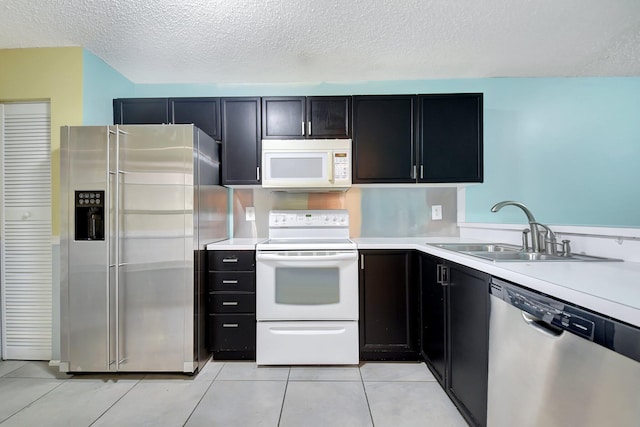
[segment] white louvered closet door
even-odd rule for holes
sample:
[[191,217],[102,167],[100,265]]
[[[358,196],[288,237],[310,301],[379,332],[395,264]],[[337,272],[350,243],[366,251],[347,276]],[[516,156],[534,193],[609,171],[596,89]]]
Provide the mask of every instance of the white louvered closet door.
[[2,200],[2,208],[0,212],[2,248],[1,282],[2,312],[2,355],[3,359],[46,360],[51,359],[52,341],[52,319],[51,172],[50,107],[47,102],[32,103],[14,103],[0,104],[0,134],[2,138],[2,150],[0,160],[2,179],[0,189]]

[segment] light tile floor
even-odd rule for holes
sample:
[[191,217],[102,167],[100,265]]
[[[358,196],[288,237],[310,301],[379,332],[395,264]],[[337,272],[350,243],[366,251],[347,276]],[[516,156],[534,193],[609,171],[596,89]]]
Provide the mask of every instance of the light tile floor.
[[464,420],[423,363],[363,363],[359,366],[333,367],[258,367],[252,362],[209,362],[199,374],[194,377],[176,374],[64,375],[44,362],[0,361],[0,426],[35,426],[39,425],[72,427],[95,426],[244,426],[290,427],[373,426],[379,427],[430,426],[467,426]]

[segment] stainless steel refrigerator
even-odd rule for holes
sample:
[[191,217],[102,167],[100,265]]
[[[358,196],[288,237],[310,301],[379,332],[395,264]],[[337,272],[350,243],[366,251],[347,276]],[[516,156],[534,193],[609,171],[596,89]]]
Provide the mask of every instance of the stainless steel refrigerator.
[[217,143],[193,125],[62,126],[60,148],[61,228],[61,360],[60,371],[67,372],[174,372],[194,373],[206,362],[204,264],[205,244],[227,238],[227,190],[219,185],[219,161]]

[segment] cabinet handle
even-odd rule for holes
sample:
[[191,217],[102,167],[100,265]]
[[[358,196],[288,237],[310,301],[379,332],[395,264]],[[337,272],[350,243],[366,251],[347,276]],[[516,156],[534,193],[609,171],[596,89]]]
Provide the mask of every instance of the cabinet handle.
[[360,256],[360,266],[361,270],[364,270],[364,256],[362,253]]
[[420,179],[423,179],[423,165],[420,165]]
[[308,121],[308,135],[311,136],[312,132],[312,128],[311,121]]
[[302,135],[306,134],[305,133],[305,125],[304,120],[302,123],[301,121],[301,125]]
[[411,177],[412,179],[416,179],[416,165],[413,165],[412,175]]
[[256,177],[257,181],[260,181],[260,168],[259,166],[255,169],[257,169],[257,173]]
[[437,273],[436,282],[441,285],[446,287],[449,283],[448,282],[448,267],[442,264],[437,264]]
[[223,323],[222,327],[225,328],[238,328],[239,325],[236,323]]
[[225,284],[238,284],[238,280],[223,280],[222,283]]
[[238,259],[236,258],[225,258],[221,261],[224,263],[237,263],[238,261]]
[[238,302],[236,301],[223,301],[222,304],[224,306],[237,306],[238,304]]

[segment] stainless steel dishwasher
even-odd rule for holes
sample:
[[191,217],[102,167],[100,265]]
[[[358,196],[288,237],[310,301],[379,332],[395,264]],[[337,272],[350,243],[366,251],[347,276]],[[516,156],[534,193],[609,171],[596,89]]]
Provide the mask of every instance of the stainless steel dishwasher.
[[491,427],[532,426],[638,426],[640,422],[640,329],[622,323],[499,279],[493,278],[490,289],[491,299],[489,361],[488,404],[487,426]]

